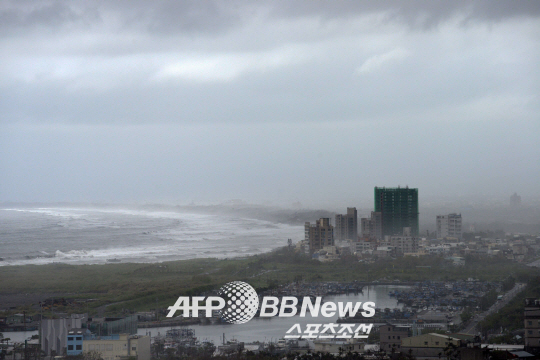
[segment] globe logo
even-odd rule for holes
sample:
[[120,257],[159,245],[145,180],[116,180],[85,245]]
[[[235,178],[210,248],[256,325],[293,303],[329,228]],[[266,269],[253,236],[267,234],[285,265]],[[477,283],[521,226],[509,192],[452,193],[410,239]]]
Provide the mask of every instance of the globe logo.
[[259,307],[259,299],[256,292],[252,286],[244,282],[238,281],[234,281],[224,285],[219,289],[218,294],[225,300],[226,304],[224,308],[220,310],[220,315],[223,320],[233,324],[239,324],[246,323],[254,317]]

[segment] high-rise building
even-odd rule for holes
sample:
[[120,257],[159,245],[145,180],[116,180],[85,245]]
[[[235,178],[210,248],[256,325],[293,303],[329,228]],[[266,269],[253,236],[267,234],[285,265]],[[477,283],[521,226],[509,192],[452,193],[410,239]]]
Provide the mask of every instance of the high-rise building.
[[437,231],[437,238],[441,239],[446,237],[450,237],[454,238],[461,239],[462,235],[462,219],[461,214],[452,213],[447,215],[438,215],[436,219]]
[[352,240],[356,241],[358,236],[358,220],[357,211],[355,207],[351,208],[347,208],[347,214],[336,214],[335,219],[335,240]]
[[320,250],[326,246],[334,246],[334,238],[333,227],[330,223],[330,218],[322,218],[318,220],[317,219],[315,224],[310,224],[310,222],[305,222],[305,240],[309,245],[309,249],[311,253]]
[[419,228],[418,188],[408,188],[408,186],[404,188],[395,188],[375,187],[374,195],[375,199],[375,212],[381,212],[382,230],[382,236],[391,235],[401,235],[404,227],[410,227],[412,236],[418,236]]
[[371,218],[361,218],[361,233],[362,237],[366,238],[377,239],[382,239],[382,216],[380,212],[371,212]]
[[519,207],[521,204],[521,196],[520,196],[516,193],[514,193],[510,198],[510,205],[513,207]]

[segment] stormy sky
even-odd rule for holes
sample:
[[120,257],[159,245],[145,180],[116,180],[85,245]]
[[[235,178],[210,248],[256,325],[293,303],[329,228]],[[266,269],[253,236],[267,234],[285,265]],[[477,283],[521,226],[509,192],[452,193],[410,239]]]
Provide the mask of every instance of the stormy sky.
[[288,204],[298,201],[307,206],[352,206],[373,196],[373,186],[418,186],[421,198],[482,196],[507,198],[516,190],[524,199],[540,197],[540,1],[52,1],[3,0],[0,4],[0,201],[149,202],[181,203],[216,202],[231,199]]

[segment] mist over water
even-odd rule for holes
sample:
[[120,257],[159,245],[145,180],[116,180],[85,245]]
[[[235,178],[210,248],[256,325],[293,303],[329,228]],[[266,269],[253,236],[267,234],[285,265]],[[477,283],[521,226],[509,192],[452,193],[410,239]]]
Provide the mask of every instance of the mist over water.
[[245,256],[266,252],[278,247],[285,246],[289,237],[296,242],[303,236],[302,226],[274,223],[269,221],[222,215],[191,214],[181,212],[121,209],[67,208],[0,208],[0,265],[46,264],[56,262],[72,264],[101,264],[113,262],[156,262],[207,257],[222,258]]

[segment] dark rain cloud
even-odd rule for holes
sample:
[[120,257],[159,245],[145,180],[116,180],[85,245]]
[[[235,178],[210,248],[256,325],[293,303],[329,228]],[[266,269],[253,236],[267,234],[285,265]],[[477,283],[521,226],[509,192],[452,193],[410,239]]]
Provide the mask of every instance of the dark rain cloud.
[[497,21],[517,17],[540,17],[540,2],[534,1],[406,1],[398,0],[376,1],[367,0],[353,1],[226,1],[177,1],[173,0],[157,1],[65,1],[24,1],[6,1],[0,7],[0,28],[3,34],[14,34],[28,30],[40,30],[76,26],[88,26],[93,23],[99,24],[114,19],[120,29],[136,29],[147,32],[160,34],[191,33],[216,34],[242,25],[249,21],[253,16],[262,14],[274,18],[316,17],[322,21],[380,13],[385,14],[384,21],[401,21],[412,27],[428,29],[456,15],[463,17],[463,24],[473,21]]

